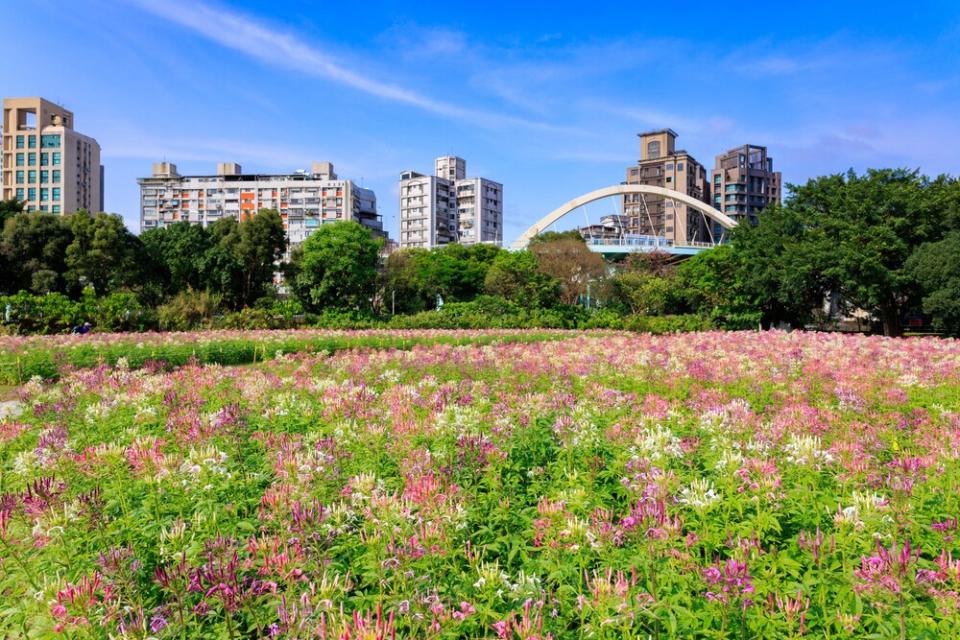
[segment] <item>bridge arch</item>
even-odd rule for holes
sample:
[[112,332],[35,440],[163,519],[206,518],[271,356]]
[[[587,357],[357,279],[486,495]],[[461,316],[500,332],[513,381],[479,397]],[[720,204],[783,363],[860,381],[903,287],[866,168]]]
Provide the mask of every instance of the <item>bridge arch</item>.
[[595,190],[572,199],[552,211],[532,225],[512,243],[511,248],[517,250],[526,248],[532,238],[546,229],[552,224],[578,208],[594,201],[613,196],[631,194],[643,194],[661,196],[687,205],[720,224],[725,229],[732,229],[737,226],[737,222],[713,207],[703,202],[683,193],[656,186],[633,184],[619,184]]

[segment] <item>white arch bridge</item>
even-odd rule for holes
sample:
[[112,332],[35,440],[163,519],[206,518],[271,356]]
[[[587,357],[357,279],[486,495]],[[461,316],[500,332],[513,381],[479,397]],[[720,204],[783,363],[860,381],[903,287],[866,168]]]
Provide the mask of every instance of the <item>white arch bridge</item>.
[[679,256],[692,255],[721,243],[725,240],[726,232],[737,226],[737,221],[706,203],[683,193],[657,186],[634,184],[617,184],[584,194],[565,203],[549,213],[531,226],[512,243],[511,248],[515,250],[524,249],[535,236],[549,230],[552,225],[566,216],[594,202],[610,198],[617,198],[622,202],[625,195],[636,194],[640,196],[640,208],[642,212],[636,216],[640,221],[648,223],[647,230],[658,230],[645,197],[651,196],[671,202],[675,210],[679,202],[701,216],[704,224],[699,227],[707,232],[700,238],[667,238],[660,223],[660,235],[633,233],[622,225],[623,214],[608,217],[608,221],[599,233],[592,233],[593,228],[589,224],[581,230],[589,247],[595,252],[607,254],[627,253],[660,250]]

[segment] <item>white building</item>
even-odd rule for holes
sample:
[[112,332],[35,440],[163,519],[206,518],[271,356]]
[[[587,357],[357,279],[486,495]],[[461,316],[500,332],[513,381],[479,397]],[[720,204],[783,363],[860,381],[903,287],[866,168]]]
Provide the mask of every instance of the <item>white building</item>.
[[402,172],[400,183],[400,248],[431,248],[455,242],[466,245],[478,243],[502,244],[502,184],[483,178],[466,178],[466,160],[455,156],[443,156],[435,160],[435,174],[430,176],[408,171]]
[[384,236],[381,219],[377,212],[376,197],[372,190],[356,186],[351,180],[338,179],[330,162],[313,163],[311,170],[279,175],[244,174],[237,163],[219,163],[216,175],[180,176],[174,164],[154,163],[151,177],[137,179],[141,189],[141,232],[178,221],[187,221],[205,226],[228,215],[242,220],[262,209],[274,209],[280,213],[290,247],[300,244],[322,224],[343,220],[353,220],[371,229],[375,235]]

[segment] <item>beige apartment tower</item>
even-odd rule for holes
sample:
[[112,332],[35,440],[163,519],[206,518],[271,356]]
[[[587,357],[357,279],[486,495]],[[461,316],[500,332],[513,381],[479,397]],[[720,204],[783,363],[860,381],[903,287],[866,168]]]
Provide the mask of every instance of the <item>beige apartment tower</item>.
[[68,214],[81,209],[94,212],[103,210],[103,169],[100,163],[100,147],[96,140],[74,130],[74,117],[71,111],[39,97],[27,98],[4,98],[3,105],[2,167],[2,199],[15,198],[23,202],[26,211],[37,211],[58,214]]
[[[684,150],[676,150],[677,133],[670,128],[640,133],[640,159],[636,165],[627,168],[626,183],[655,186],[677,191],[707,203],[709,195],[705,168]],[[702,215],[684,204],[664,197],[641,194],[625,194],[623,198],[623,215],[628,227],[625,231],[630,234],[648,235],[661,237],[676,245],[682,245],[688,242],[704,242],[710,240],[710,230]]]
[[773,171],[773,160],[768,156],[766,147],[746,144],[730,150],[716,157],[711,179],[713,203],[714,207],[737,221],[747,220],[755,224],[758,219],[758,215],[765,207],[781,203],[781,173]]

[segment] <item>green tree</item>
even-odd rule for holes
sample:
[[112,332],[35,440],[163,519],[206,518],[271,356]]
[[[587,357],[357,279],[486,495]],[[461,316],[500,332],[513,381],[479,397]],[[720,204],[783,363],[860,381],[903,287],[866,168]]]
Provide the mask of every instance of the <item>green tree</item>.
[[905,271],[911,280],[919,284],[922,294],[922,306],[924,313],[930,315],[935,329],[953,336],[960,336],[960,232],[953,232],[942,240],[921,245],[909,258],[905,266]]
[[67,217],[66,221],[72,234],[71,242],[66,248],[66,271],[64,275],[68,291],[76,295],[86,286],[93,286],[98,295],[106,295],[123,287],[139,284],[143,278],[139,257],[143,251],[138,238],[129,232],[120,216],[114,214],[100,213],[93,215],[81,210]]
[[368,310],[376,288],[379,257],[382,241],[373,237],[369,229],[353,221],[344,221],[322,226],[308,237],[297,257],[296,273],[293,288],[296,295],[306,309],[317,312],[326,309],[339,309]]
[[727,328],[752,328],[760,321],[761,313],[745,289],[742,277],[745,268],[742,260],[732,245],[721,245],[692,257],[679,265],[677,275],[678,289],[690,311],[711,319],[716,325]]
[[585,244],[587,244],[581,233],[577,229],[572,229],[560,232],[554,231],[547,231],[539,234],[530,239],[529,244],[529,249],[541,243],[548,243],[559,240],[573,240]]
[[0,291],[15,293],[22,290],[42,294],[55,291],[62,292],[65,284],[62,276],[66,269],[66,251],[72,240],[72,234],[69,226],[62,217],[44,213],[21,213],[8,218],[2,230],[0,239]]
[[387,309],[398,314],[414,314],[433,308],[436,294],[433,287],[421,278],[420,264],[427,259],[428,250],[423,249],[402,249],[390,254],[385,262],[383,277],[384,283],[384,302]]
[[652,315],[661,315],[669,313],[675,305],[674,299],[677,288],[674,277],[658,276],[647,272],[630,270],[616,274],[609,279],[610,299],[609,303],[633,314]]
[[7,219],[9,219],[23,212],[23,203],[15,198],[11,198],[6,200],[0,200],[0,229],[1,231]]
[[604,277],[606,271],[602,258],[590,250],[583,241],[561,236],[559,239],[531,243],[530,250],[536,259],[539,272],[554,278],[560,282],[560,303],[572,305],[577,303],[581,296],[587,293],[591,283]]
[[555,306],[559,301],[560,283],[555,277],[539,272],[537,260],[529,250],[515,252],[503,251],[496,256],[486,273],[484,284],[484,289],[487,294],[504,298],[527,307],[538,308],[547,308]]
[[[709,299],[709,306],[722,309],[718,313],[729,313],[734,309],[745,310],[748,306],[761,314],[760,322],[767,327],[782,321],[800,329],[811,320],[813,311],[822,304],[829,291],[835,287],[835,280],[826,274],[831,249],[815,235],[817,221],[807,218],[796,207],[769,207],[762,214],[757,225],[741,224],[731,234],[732,251],[722,251],[703,259],[703,269],[688,290],[695,301]],[[730,279],[719,290],[713,286],[713,279],[699,277],[713,268],[720,269],[719,277]],[[726,301],[714,297],[724,291],[736,297]],[[699,292],[697,283],[705,284],[711,293]]]
[[203,265],[204,257],[211,247],[210,233],[202,226],[183,221],[166,226],[148,230],[141,234],[140,238],[152,267],[152,275],[151,280],[159,286],[164,296],[174,295],[187,289],[202,290],[205,284]]
[[203,283],[208,291],[221,294],[226,305],[234,309],[250,306],[259,298],[268,293],[272,285],[274,274],[280,270],[280,262],[287,244],[281,218],[277,211],[264,209],[251,218],[239,221],[232,217],[219,220],[208,228],[210,246],[200,262]]
[[950,180],[932,181],[916,172],[902,169],[869,170],[862,176],[854,172],[817,178],[801,186],[789,186],[793,194],[786,206],[801,219],[806,227],[803,241],[805,253],[818,263],[822,260],[822,274],[841,298],[853,307],[866,310],[882,320],[885,335],[895,336],[901,333],[900,316],[902,307],[911,297],[912,280],[903,272],[904,264],[915,248],[925,241],[938,239],[942,233],[943,206],[938,191],[947,191]]

